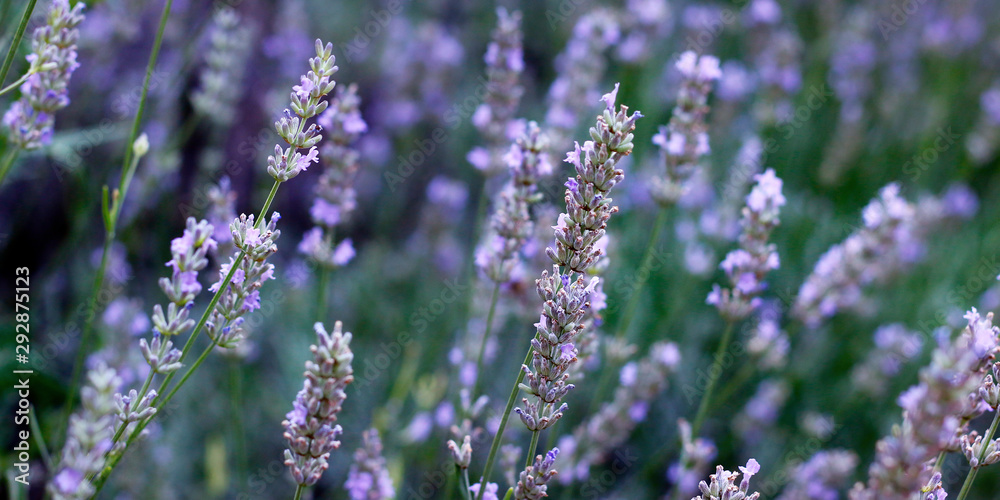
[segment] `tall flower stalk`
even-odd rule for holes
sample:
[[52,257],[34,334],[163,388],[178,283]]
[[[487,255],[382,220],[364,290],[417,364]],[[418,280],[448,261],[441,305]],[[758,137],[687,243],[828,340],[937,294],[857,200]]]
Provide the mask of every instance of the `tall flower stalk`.
[[[540,430],[547,428],[560,419],[567,405],[560,400],[574,387],[568,380],[568,370],[577,360],[574,339],[583,327],[582,321],[598,279],[585,281],[585,272],[601,258],[604,252],[596,243],[604,236],[608,220],[617,210],[609,196],[611,189],[624,179],[624,173],[618,166],[620,161],[631,153],[635,121],[642,116],[638,111],[629,115],[626,105],[614,110],[618,87],[616,83],[615,89],[602,97],[607,107],[590,131],[591,141],[586,141],[582,147],[577,143],[564,160],[575,167],[576,176],[567,179],[565,196],[566,208],[555,228],[555,244],[545,250],[554,264],[552,274],[545,270],[536,282],[537,293],[543,302],[540,320],[535,325],[536,331],[517,377],[492,445],[480,484],[487,483],[510,413],[522,384],[529,396],[522,399],[523,406],[515,410],[532,435],[532,443],[527,451],[528,465],[515,492],[515,498],[538,498],[540,485],[549,478],[558,449],[553,449],[532,464]],[[481,500],[484,488],[476,496]]]
[[282,423],[285,429],[284,436],[289,445],[284,454],[284,464],[288,466],[297,485],[295,498],[299,499],[304,489],[316,483],[329,466],[328,459],[332,450],[339,448],[341,442],[336,439],[342,432],[340,425],[336,423],[338,414],[346,397],[345,388],[354,380],[352,367],[353,355],[350,346],[352,336],[350,332],[342,332],[342,323],[337,321],[332,332],[327,333],[321,322],[313,325],[317,336],[317,343],[309,347],[315,359],[307,361],[303,387],[296,396],[293,409]]
[[[293,87],[291,95],[291,110],[286,109],[274,125],[279,135],[289,146],[275,145],[275,154],[268,157],[267,171],[276,180],[257,218],[242,216],[231,227],[238,252],[232,262],[241,263],[248,257],[253,260],[260,252],[269,252],[271,247],[265,244],[274,228],[264,227],[263,223],[280,185],[298,175],[318,159],[318,144],[322,139],[320,127],[315,123],[307,125],[308,121],[324,111],[329,104],[323,98],[333,90],[335,83],[331,78],[337,70],[332,43],[324,45],[318,38],[315,43],[316,57],[309,60],[311,70],[301,77],[300,84]],[[228,271],[214,287],[215,293],[202,316],[194,327],[177,360],[181,363],[190,352],[196,339],[214,314],[224,294],[231,291],[230,284],[253,286],[238,278],[241,265],[228,265]],[[213,341],[162,399],[156,399],[154,409],[163,408],[203,362],[217,344]],[[98,492],[103,485],[128,446],[136,439],[152,418],[139,423],[134,432],[130,430],[120,453],[113,456],[96,481]],[[172,371],[161,383],[156,393],[162,395],[177,373]],[[213,328],[222,335],[227,334],[225,325],[214,324]],[[152,370],[143,386],[148,388],[154,375]],[[123,436],[124,430],[119,430],[114,437],[116,444]],[[275,224],[279,216],[275,213],[270,222]],[[300,150],[308,150],[304,155]]]

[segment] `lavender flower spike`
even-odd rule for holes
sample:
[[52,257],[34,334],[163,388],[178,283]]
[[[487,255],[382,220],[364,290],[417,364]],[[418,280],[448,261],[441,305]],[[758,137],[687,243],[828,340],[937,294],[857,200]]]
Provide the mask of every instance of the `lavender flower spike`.
[[768,169],[763,173],[755,176],[757,183],[747,198],[747,205],[743,209],[743,232],[740,238],[740,248],[729,253],[719,266],[725,270],[732,288],[722,289],[716,283],[707,299],[707,303],[716,306],[727,321],[736,321],[746,318],[759,306],[761,300],[758,296],[766,287],[763,279],[768,272],[779,267],[779,259],[775,245],[768,242],[772,230],[778,225],[780,209],[786,202],[782,192],[782,180],[775,176],[773,169]]
[[73,500],[89,498],[94,492],[94,487],[87,478],[101,470],[106,462],[105,454],[110,448],[116,422],[114,394],[121,382],[115,371],[102,363],[87,374],[89,384],[83,387],[81,400],[82,410],[70,418],[66,443],[63,450],[59,469],[48,486],[48,491],[54,500]]
[[521,14],[518,10],[510,14],[501,6],[497,11],[498,20],[485,56],[488,80],[488,92],[485,102],[478,107],[472,117],[473,124],[480,131],[487,143],[487,148],[477,147],[468,153],[467,158],[474,166],[489,177],[503,172],[507,164],[504,158],[504,148],[509,141],[516,138],[516,130],[514,116],[524,90],[518,82],[524,67],[521,26]]
[[589,299],[597,284],[597,278],[585,283],[584,272],[600,259],[604,252],[596,243],[604,236],[607,221],[617,210],[608,194],[612,188],[624,178],[624,172],[616,168],[621,159],[630,154],[633,148],[632,139],[636,120],[642,116],[638,111],[629,116],[625,105],[614,113],[614,103],[618,88],[617,83],[614,90],[603,97],[606,109],[589,132],[594,141],[587,141],[582,148],[577,144],[575,150],[567,155],[566,161],[574,165],[577,175],[567,181],[565,197],[567,212],[560,215],[555,231],[555,245],[545,250],[554,263],[552,275],[545,271],[536,283],[537,293],[543,301],[543,308],[536,335],[532,340],[532,367],[521,366],[525,373],[525,383],[522,387],[536,398],[530,403],[524,398],[526,409],[515,409],[528,429],[532,431],[544,430],[558,420],[567,406],[560,401],[574,386],[568,383],[570,366],[578,360],[574,340],[582,329],[585,312],[590,306]]
[[536,456],[534,464],[520,473],[519,481],[514,489],[514,498],[517,500],[539,500],[547,496],[547,484],[551,478],[558,473],[554,468],[555,460],[559,453],[559,448],[553,448],[543,457],[540,455]]
[[[318,38],[315,43],[316,57],[309,59],[311,69],[307,74],[302,76],[300,84],[293,87],[291,95],[291,111],[286,109],[280,119],[275,122],[275,127],[280,137],[289,144],[289,148],[283,148],[279,145],[275,145],[275,154],[268,157],[268,173],[278,182],[285,182],[296,176],[318,160],[318,151],[316,144],[320,142],[322,127],[315,123],[306,126],[307,120],[316,116],[326,110],[328,103],[322,99],[333,90],[337,83],[330,78],[339,69],[335,64],[336,57],[332,54],[333,47],[330,42],[324,46]],[[309,149],[306,154],[299,153],[299,149]]]
[[339,245],[333,246],[333,234],[336,227],[346,222],[356,206],[356,197],[353,182],[358,169],[360,154],[354,145],[359,136],[367,130],[367,125],[359,112],[360,98],[357,94],[357,85],[338,88],[329,108],[317,119],[330,138],[321,145],[320,155],[325,168],[316,187],[316,197],[310,211],[315,228],[307,232],[297,249],[322,266],[334,267],[346,264],[354,255],[353,245],[350,239],[344,239]]
[[76,43],[79,33],[77,27],[84,18],[83,12],[85,5],[81,2],[71,9],[68,0],[53,0],[44,25],[35,29],[32,41],[32,53],[26,57],[30,65],[26,80],[21,86],[21,98],[13,103],[3,118],[3,123],[8,129],[10,144],[26,150],[36,149],[51,141],[55,112],[69,105],[68,84],[72,73],[78,68]]
[[317,344],[310,346],[315,359],[306,362],[304,385],[293,404],[294,408],[282,423],[286,431],[284,435],[289,447],[285,451],[285,465],[290,468],[293,479],[301,486],[309,486],[316,483],[329,465],[327,461],[332,450],[341,446],[337,438],[342,432],[341,427],[336,424],[337,416],[346,397],[345,388],[354,380],[352,366],[353,354],[349,346],[352,336],[349,332],[342,333],[342,325],[338,320],[332,333],[327,333],[321,322],[314,325],[317,336]]
[[236,106],[241,96],[242,82],[249,51],[250,30],[232,7],[219,7],[213,15],[210,39],[211,45],[205,57],[207,65],[200,75],[200,87],[191,95],[191,104],[196,112],[210,121],[216,126],[226,128],[232,123],[236,110]]
[[674,206],[688,190],[688,181],[699,167],[699,158],[710,151],[705,117],[709,110],[706,102],[713,82],[721,76],[718,58],[709,55],[699,56],[694,52],[688,51],[682,54],[676,65],[682,76],[682,81],[672,118],[666,127],[661,126],[659,133],[653,137],[653,143],[659,146],[665,167],[665,178],[654,178],[651,188],[651,196],[662,206]]
[[738,467],[744,476],[738,485],[735,481],[739,480],[740,473],[731,472],[718,465],[715,474],[710,475],[710,482],[701,481],[699,485],[702,494],[691,500],[757,500],[760,496],[759,492],[748,493],[750,478],[759,472],[760,467],[757,461],[751,457],[745,466]]
[[373,428],[363,433],[363,446],[355,452],[355,461],[350,469],[345,486],[352,500],[386,500],[396,498],[392,480],[386,467],[386,461],[382,454],[382,444],[377,430]]

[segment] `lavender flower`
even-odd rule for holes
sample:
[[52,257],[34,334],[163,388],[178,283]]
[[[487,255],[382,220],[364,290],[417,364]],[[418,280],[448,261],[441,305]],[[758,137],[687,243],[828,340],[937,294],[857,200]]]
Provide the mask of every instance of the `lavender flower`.
[[[285,110],[282,117],[274,123],[279,136],[290,146],[286,149],[276,144],[274,154],[268,157],[268,173],[278,182],[285,182],[296,176],[318,160],[318,150],[316,145],[323,138],[320,134],[322,127],[315,123],[306,127],[307,120],[323,112],[329,103],[322,99],[333,90],[336,84],[330,77],[339,69],[335,64],[336,57],[332,54],[333,46],[329,42],[325,47],[318,38],[315,43],[316,57],[309,59],[311,70],[301,77],[300,84],[293,87],[293,91],[290,95],[292,111]],[[306,154],[299,153],[299,149],[309,149]]]
[[702,494],[691,500],[757,500],[760,496],[759,492],[748,493],[750,479],[759,472],[760,467],[757,461],[751,457],[744,468],[742,465],[739,469],[744,476],[738,485],[735,481],[739,480],[740,473],[736,473],[725,470],[722,465],[717,466],[716,473],[709,476],[710,482],[701,481],[698,486]]
[[252,214],[248,217],[244,214],[230,224],[235,251],[229,261],[220,266],[219,280],[208,289],[213,292],[218,292],[232,268],[236,266],[233,276],[220,296],[205,325],[207,334],[217,346],[228,349],[238,347],[245,336],[243,315],[261,307],[259,290],[263,283],[274,278],[274,265],[266,261],[269,257],[278,251],[275,242],[280,236],[280,231],[275,228],[281,217],[278,212],[274,212],[267,225],[260,229],[257,228]]
[[516,123],[513,119],[524,90],[519,83],[520,75],[524,68],[520,11],[515,11],[510,14],[501,6],[497,11],[498,20],[485,56],[485,61],[487,66],[488,90],[484,103],[479,105],[472,117],[472,123],[480,131],[487,143],[487,148],[478,147],[469,152],[467,159],[478,169],[491,176],[501,173],[509,163],[504,157],[504,148],[509,141],[516,138]]
[[82,410],[70,417],[66,443],[63,449],[59,468],[48,487],[48,491],[52,498],[62,500],[89,498],[96,491],[88,478],[101,470],[106,462],[105,453],[110,450],[116,423],[114,393],[122,383],[114,370],[102,364],[87,373],[88,384],[81,389]]
[[767,379],[760,383],[756,392],[746,404],[742,411],[733,419],[733,425],[736,431],[747,444],[753,446],[757,445],[767,429],[772,428],[781,410],[788,398],[790,390],[786,381]]
[[982,318],[974,308],[967,313],[968,325],[961,335],[952,342],[942,335],[933,353],[931,364],[920,371],[920,383],[912,387],[900,396],[898,402],[904,411],[902,424],[894,426],[892,434],[880,440],[876,446],[876,456],[870,468],[867,484],[857,483],[850,493],[851,500],[904,500],[921,491],[934,477],[933,461],[940,452],[961,449],[960,438],[970,419],[985,411],[977,390],[984,380],[987,367],[998,351],[998,328],[992,325],[992,313]]
[[788,336],[781,328],[778,307],[765,307],[761,309],[759,321],[752,329],[746,343],[747,352],[754,358],[762,370],[783,368],[787,362],[787,356],[790,346]]
[[240,90],[244,87],[239,84],[242,79],[249,50],[250,30],[241,24],[241,19],[234,9],[228,7],[216,8],[213,16],[210,37],[210,47],[205,56],[207,65],[200,75],[200,87],[191,95],[191,104],[196,112],[211,121],[213,125],[225,129],[232,123],[237,102],[241,96]]
[[804,463],[796,465],[788,475],[791,480],[777,500],[838,500],[839,496],[839,490],[853,474],[858,462],[858,457],[852,452],[844,450],[823,450],[813,455],[809,460]]
[[559,453],[559,448],[554,448],[544,455],[537,455],[533,465],[528,467],[520,473],[519,481],[514,489],[514,498],[517,500],[539,500],[547,496],[547,484],[556,473],[554,466],[556,458]]
[[485,241],[477,251],[476,264],[484,274],[496,283],[503,283],[508,281],[514,268],[519,261],[518,254],[531,234],[533,226],[528,206],[542,198],[536,190],[540,177],[550,175],[553,169],[546,152],[548,145],[547,136],[542,133],[535,122],[530,122],[525,130],[511,147],[509,151],[504,157],[511,174],[511,178],[499,195],[497,208],[490,221],[490,230],[485,236]]
[[583,327],[581,321],[589,305],[588,300],[598,283],[596,277],[586,284],[583,274],[602,257],[603,251],[596,245],[605,233],[607,221],[618,208],[611,205],[610,190],[624,178],[624,172],[616,168],[619,162],[632,151],[632,131],[641,113],[627,114],[628,108],[624,105],[614,114],[614,103],[618,88],[616,84],[615,90],[602,98],[607,108],[590,131],[593,141],[587,141],[582,148],[578,144],[565,160],[574,165],[577,175],[567,181],[565,198],[567,211],[561,215],[555,230],[556,244],[545,251],[554,263],[553,274],[544,271],[535,288],[543,301],[543,309],[532,344],[532,369],[524,365],[526,387],[536,399],[530,403],[524,398],[526,409],[515,409],[528,429],[534,431],[545,429],[561,418],[565,404],[559,405],[562,398],[574,385],[567,383],[569,367],[577,360],[574,339]]
[[363,446],[355,452],[354,461],[350,469],[345,486],[352,500],[385,500],[395,498],[395,492],[391,478],[387,469],[385,459],[382,455],[382,444],[377,430],[373,428],[363,433]]
[[51,141],[55,112],[69,105],[68,86],[71,75],[78,68],[76,43],[79,33],[77,26],[83,21],[85,4],[81,2],[71,9],[68,0],[53,0],[44,25],[34,30],[32,41],[32,53],[25,57],[30,64],[26,80],[21,86],[21,98],[13,103],[3,118],[3,124],[9,129],[8,136],[11,144],[26,150],[36,149]]
[[699,158],[709,152],[709,146],[705,116],[709,110],[706,101],[713,82],[721,76],[718,59],[713,56],[699,56],[690,50],[682,54],[676,65],[683,78],[678,94],[678,98],[670,123],[665,127],[660,126],[660,132],[653,137],[653,143],[660,147],[665,169],[665,177],[652,179],[651,196],[662,206],[673,206],[689,189],[689,180],[699,168]]
[[171,251],[172,259],[165,264],[173,270],[171,278],[164,277],[159,280],[159,285],[170,300],[165,313],[161,305],[154,305],[152,320],[155,335],[149,344],[145,339],[140,339],[140,350],[154,372],[164,374],[180,369],[180,351],[174,348],[170,337],[178,335],[193,327],[196,323],[189,316],[195,297],[201,292],[202,288],[197,275],[208,263],[206,255],[218,245],[212,237],[214,229],[206,220],[196,222],[194,218],[188,218],[186,228],[182,236],[171,241]]
[[330,137],[321,147],[321,157],[326,167],[316,187],[316,198],[310,212],[315,227],[307,232],[298,250],[320,265],[333,267],[345,265],[355,255],[351,239],[344,239],[337,245],[333,246],[333,233],[335,227],[346,222],[356,206],[356,196],[353,181],[359,166],[359,153],[353,144],[361,134],[368,128],[359,111],[360,102],[356,85],[352,84],[345,89],[341,87],[331,102],[331,106],[319,117],[318,122]]
[[206,216],[207,220],[214,226],[213,239],[217,242],[216,255],[227,255],[233,252],[232,235],[229,225],[237,216],[235,212],[235,206],[237,195],[232,189],[231,182],[229,176],[223,176],[216,185],[211,187],[207,194],[209,205]]
[[[336,424],[337,416],[346,397],[345,388],[354,379],[351,364],[353,356],[349,346],[352,336],[349,332],[342,333],[342,323],[337,321],[332,333],[327,333],[321,322],[314,325],[318,343],[310,347],[314,360],[307,361],[303,388],[297,395],[293,409],[282,423],[286,431],[284,435],[289,447],[285,451],[285,465],[289,467],[293,478],[297,484],[305,486],[315,484],[329,465],[327,461],[332,451],[341,445],[337,438],[343,430]],[[382,478],[373,477],[373,482]]]
[[[498,493],[498,486],[496,483],[492,483],[486,482],[486,489],[483,494],[482,500],[499,500]],[[469,487],[469,489],[472,493],[473,497],[477,497],[482,484],[476,483]]]
[[738,321],[747,317],[760,303],[759,294],[765,289],[766,284],[763,279],[769,271],[779,268],[779,260],[775,245],[768,242],[772,230],[778,225],[780,209],[786,202],[782,192],[782,180],[776,177],[772,168],[763,173],[755,176],[757,183],[747,198],[747,205],[743,211],[743,233],[740,238],[740,248],[729,253],[720,265],[729,278],[732,289],[721,289],[717,284],[713,285],[713,291],[708,295],[707,303],[716,306],[727,321]]
[[598,412],[579,425],[573,432],[572,436],[565,436],[560,440],[559,447],[569,459],[569,472],[561,475],[559,480],[565,484],[575,480],[588,479],[590,467],[601,463],[611,451],[623,444],[637,425],[645,419],[651,402],[666,389],[668,376],[675,370],[680,360],[679,350],[675,344],[660,342],[652,345],[648,356],[638,361],[627,364],[621,370],[620,383],[611,402],[604,404]]
[[878,198],[870,202],[863,211],[864,226],[853,233],[842,243],[831,247],[819,260],[813,272],[803,283],[793,309],[793,314],[810,326],[818,326],[823,318],[833,316],[838,310],[856,307],[861,301],[863,287],[876,282],[883,282],[909,267],[923,256],[923,240],[948,218],[965,215],[953,211],[939,199],[925,198],[915,205],[900,197],[898,184],[892,183],[881,189]]

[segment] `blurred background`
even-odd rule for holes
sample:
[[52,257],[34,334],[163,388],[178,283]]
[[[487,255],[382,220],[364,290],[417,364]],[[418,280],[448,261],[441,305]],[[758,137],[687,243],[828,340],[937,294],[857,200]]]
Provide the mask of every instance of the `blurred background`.
[[[736,244],[738,212],[754,174],[770,167],[783,179],[787,202],[774,235],[782,266],[770,275],[764,306],[787,342],[751,356],[738,341],[702,435],[714,442],[716,462],[732,470],[754,456],[763,466],[753,485],[767,498],[776,498],[805,474],[799,466],[821,450],[843,449],[857,456],[837,485],[842,492],[866,476],[878,440],[902,419],[896,399],[928,361],[936,330],[962,328],[966,309],[995,310],[1000,304],[997,152],[1000,142],[1000,15],[985,1],[824,2],[749,0],[730,2],[594,1],[478,2],[174,1],[141,128],[152,146],[139,165],[123,210],[101,297],[87,367],[103,360],[120,367],[129,387],[142,382],[138,337],[149,334],[152,305],[165,302],[157,283],[187,216],[206,217],[211,186],[230,178],[237,213],[258,211],[268,192],[266,158],[279,139],[272,126],[307,66],[315,38],[334,43],[339,85],[356,84],[367,131],[358,138],[357,210],[336,236],[352,239],[357,256],[331,274],[324,322],[339,320],[354,334],[355,373],[341,417],[343,444],[314,492],[316,498],[348,498],[343,486],[363,429],[378,428],[398,498],[451,498],[454,478],[446,442],[460,415],[465,337],[483,329],[491,287],[471,264],[497,186],[467,160],[470,150],[485,143],[471,119],[484,98],[485,54],[500,6],[523,11],[524,93],[515,116],[566,130],[550,146],[557,173],[541,187],[546,200],[533,209],[542,236],[562,208],[561,185],[570,170],[561,161],[603,108],[600,97],[620,81],[619,102],[642,112],[624,182],[613,197],[622,210],[611,220],[603,331],[615,332],[634,293],[640,293],[627,335],[640,359],[657,340],[677,343],[682,359],[623,443],[608,451],[584,475],[550,488],[552,498],[661,498],[678,480],[667,472],[680,456],[677,418],[692,418],[724,321],[704,300],[714,283],[725,283],[717,264]],[[0,190],[0,258],[8,285],[0,286],[0,410],[13,416],[13,268],[31,268],[33,377],[31,400],[52,453],[61,448],[60,427],[78,341],[104,238],[100,207],[101,188],[118,184],[121,161],[163,1],[106,0],[89,4],[78,42],[80,66],[70,84],[71,106],[58,113],[52,144],[22,156]],[[316,318],[317,274],[297,248],[307,230],[321,164],[284,185],[271,208],[282,213],[275,280],[261,290],[263,307],[249,318],[250,345],[237,356],[212,356],[115,472],[102,498],[285,498],[295,489],[282,462],[282,421],[300,387]],[[862,208],[892,181],[909,201],[937,198],[957,217],[930,227],[908,265],[866,288],[856,304],[811,327],[785,314],[822,253],[862,226]],[[640,264],[658,209],[645,189],[663,167],[652,136],[670,120],[681,78],[674,65],[684,49],[716,55],[723,71],[709,98],[710,151],[692,191],[669,217],[646,270]],[[543,255],[529,261],[502,290],[480,387],[495,415],[502,407],[540,311],[532,280],[548,267]],[[569,395],[566,416],[546,442],[556,443],[612,397],[614,382],[599,389],[600,360]],[[11,0],[0,6],[0,41],[5,52],[25,3]],[[564,100],[574,106],[568,119],[554,116],[559,77],[573,73],[580,83]],[[956,492],[969,467],[963,456],[951,454],[943,470],[946,489]],[[473,471],[480,472],[497,420],[478,420],[487,436],[474,442]],[[980,473],[971,498],[992,498],[1000,483],[996,469]],[[210,104],[195,102],[212,68],[225,74]],[[917,339],[895,352],[876,336],[888,327]],[[526,445],[524,427],[512,418],[506,441]],[[750,339],[761,324],[754,318],[737,330],[738,339]],[[39,461],[29,498],[41,498],[43,469]],[[2,465],[9,471],[14,437],[6,434]],[[228,26],[215,12],[224,7],[237,16]],[[41,1],[27,33],[45,20]],[[218,263],[213,260],[201,281],[213,283]],[[27,66],[19,56],[10,75],[22,74]]]

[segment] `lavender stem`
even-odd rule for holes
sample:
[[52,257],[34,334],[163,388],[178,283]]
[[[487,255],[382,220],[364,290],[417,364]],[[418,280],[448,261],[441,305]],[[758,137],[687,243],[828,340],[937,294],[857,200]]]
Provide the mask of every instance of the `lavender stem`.
[[[4,82],[13,61],[34,8],[37,0],[29,0],[21,19],[20,23],[11,42],[8,52],[4,60],[2,68],[0,68],[0,86]],[[2,180],[2,175],[0,175],[0,180]]]
[[[966,478],[958,495],[957,500],[964,500],[971,489],[971,486],[976,476],[980,467],[972,467],[968,473]],[[996,411],[990,427],[987,433],[984,437],[983,443],[988,444],[992,439],[1000,423],[1000,411]],[[984,444],[978,458],[981,465],[984,462],[989,446]]]
[[728,322],[714,357],[712,367],[709,371],[710,377],[704,395],[703,395],[695,418],[692,424],[692,435],[697,436],[701,426],[706,418],[713,391],[720,376],[710,376],[721,372],[722,360],[731,340],[734,329],[734,322]]
[[[502,440],[502,437],[520,389],[520,385],[525,375],[524,371],[519,365],[518,373],[495,436],[491,446],[490,450],[480,483],[485,485],[489,478],[492,470],[498,449]],[[529,347],[522,366],[526,365],[530,362],[533,348]],[[486,488],[482,486],[475,500],[482,500]]]
[[485,330],[482,338],[477,360],[477,368],[475,380],[471,394],[474,396],[478,394],[481,378],[482,380],[484,355],[488,340],[492,332],[492,325],[498,300],[500,283],[495,283],[492,293],[490,305],[487,316]]

